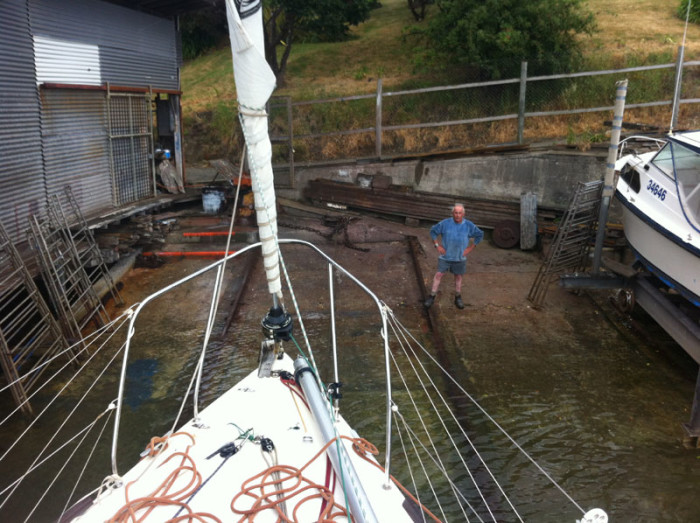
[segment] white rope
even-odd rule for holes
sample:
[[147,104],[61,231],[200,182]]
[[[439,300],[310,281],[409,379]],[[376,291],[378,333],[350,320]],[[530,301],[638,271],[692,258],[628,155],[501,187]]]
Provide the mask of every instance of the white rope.
[[[125,348],[123,344],[114,354],[98,375],[93,381],[58,428],[56,429],[51,437],[37,456],[30,466],[31,469],[41,458],[44,453],[73,415],[104,374],[110,367],[112,363],[119,354]],[[79,373],[79,372],[73,376],[45,407],[39,415],[34,419],[20,436],[7,450],[0,459],[1,462],[17,443],[23,438],[36,422],[48,409],[58,397],[61,394],[65,391]],[[0,505],[1,509],[7,501],[13,494],[21,482],[21,480],[13,489],[4,501]],[[81,369],[82,371],[95,356],[98,352],[95,352]]]
[[[523,521],[517,510],[514,506],[496,478],[452,411],[449,405],[427,371],[414,352],[413,354],[423,373],[430,383],[433,389],[442,402],[444,406],[450,414],[453,420],[458,426],[461,433],[468,443],[471,448],[494,482],[498,489],[504,497],[519,521]],[[438,414],[438,418],[455,450],[459,450],[452,436],[451,432],[447,427],[437,407],[434,403],[432,397],[426,388],[423,380],[420,376],[415,367],[412,359],[406,355],[410,365],[418,379],[434,411]],[[493,520],[497,521],[480,489],[473,478],[472,479],[479,494]],[[469,471],[469,467],[465,463],[461,452],[457,452],[466,470]],[[395,335],[399,340],[399,336],[396,331],[395,324],[391,323]],[[396,321],[393,315],[392,320]],[[403,343],[401,345],[403,349]],[[471,472],[469,474],[471,478]]]
[[562,494],[577,508],[584,514],[586,513],[578,503],[535,461],[508,433],[462,386],[450,374],[420,343],[396,318],[392,317],[395,322],[422,351],[445,375],[452,383],[456,385],[459,389],[481,412],[488,420],[492,422],[505,437],[534,465]]
[[[438,467],[443,473],[445,477],[449,477],[446,471],[446,468],[441,459],[440,454],[437,450],[431,434],[415,401],[413,395],[395,358],[392,352],[391,354],[390,352],[392,360],[407,393],[408,397],[419,420],[425,434],[426,435],[433,453],[439,463]],[[464,461],[461,454],[452,440],[453,446],[457,451],[457,454],[463,465],[473,484],[486,506],[489,513],[493,516],[479,487],[469,468]],[[457,499],[457,487],[450,481],[450,485]],[[467,516],[462,505],[459,505],[466,519]],[[442,422],[441,417],[433,405],[433,409],[438,415],[438,417]],[[405,349],[403,349],[403,345],[398,337],[396,337],[405,353]],[[424,392],[429,396],[424,386],[423,388]],[[443,423],[445,430],[449,435],[449,432]],[[425,477],[430,477],[427,473]],[[394,329],[393,324],[391,329]],[[473,508],[471,509],[476,513]]]

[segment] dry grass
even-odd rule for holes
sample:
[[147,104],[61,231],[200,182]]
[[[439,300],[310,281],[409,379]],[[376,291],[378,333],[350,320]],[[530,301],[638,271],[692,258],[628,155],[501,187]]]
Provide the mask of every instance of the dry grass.
[[[595,16],[599,30],[592,38],[592,47],[586,51],[593,58],[598,52],[618,59],[630,54],[642,56],[670,54],[674,56],[683,39],[685,23],[675,16],[680,0],[587,0],[588,7]],[[696,59],[700,54],[700,29],[697,25],[689,24],[686,45],[686,59]]]

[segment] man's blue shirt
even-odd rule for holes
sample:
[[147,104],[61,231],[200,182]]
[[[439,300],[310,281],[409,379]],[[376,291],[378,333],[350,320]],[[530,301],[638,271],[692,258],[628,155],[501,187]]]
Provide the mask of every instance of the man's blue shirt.
[[465,219],[459,224],[455,222],[453,218],[447,218],[431,227],[430,234],[434,242],[440,235],[442,245],[447,252],[439,258],[449,261],[460,261],[465,259],[463,253],[469,244],[470,239],[474,238],[474,245],[480,243],[483,238],[483,232],[473,223]]

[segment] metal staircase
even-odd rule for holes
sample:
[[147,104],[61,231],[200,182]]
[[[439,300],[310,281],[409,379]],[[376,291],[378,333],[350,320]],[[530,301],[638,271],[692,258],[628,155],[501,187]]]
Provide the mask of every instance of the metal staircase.
[[603,181],[580,182],[559,225],[551,246],[540,268],[527,298],[538,308],[542,306],[549,286],[562,272],[580,271],[587,266],[591,243],[594,239],[600,204]]

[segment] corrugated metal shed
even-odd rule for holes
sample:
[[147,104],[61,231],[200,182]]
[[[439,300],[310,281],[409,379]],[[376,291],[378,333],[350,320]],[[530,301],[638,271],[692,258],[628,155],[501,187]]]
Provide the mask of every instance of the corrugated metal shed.
[[2,0],[0,7],[0,99],[0,218],[13,240],[24,239],[29,213],[43,207],[45,190],[43,175],[40,126],[39,102],[36,89],[32,41],[30,33],[26,0]]
[[[39,212],[45,207],[48,196],[70,185],[83,212],[89,215],[106,214],[121,204],[153,195],[152,151],[148,92],[163,91],[173,93],[179,90],[179,59],[175,15],[195,7],[201,1],[157,2],[130,1],[117,3],[93,0],[0,0],[0,218],[14,240],[24,240],[31,212]],[[115,86],[142,89],[144,101],[135,118],[145,119],[146,124],[133,120],[138,127],[122,140],[120,130],[110,129],[109,101],[114,98]],[[113,173],[112,150],[119,168]],[[115,178],[121,180],[118,189],[114,186]],[[130,147],[122,147],[121,141],[127,141]],[[138,9],[152,10],[157,16]]]
[[[108,83],[116,85],[147,87],[178,90],[176,29],[175,21],[135,11],[113,4],[91,0],[29,0],[33,36],[42,44],[37,46],[37,77],[44,82],[80,84]],[[99,81],[89,81],[96,75],[95,66],[99,67]]]
[[105,109],[105,92],[95,91],[60,89],[44,89],[41,94],[43,108],[42,133],[46,174],[46,182],[48,194],[62,193],[66,185],[71,187],[75,198],[84,215],[93,215],[112,206],[112,195],[107,128]]

